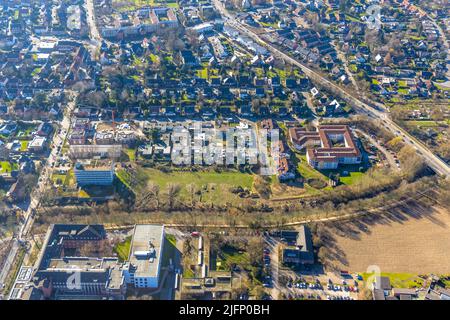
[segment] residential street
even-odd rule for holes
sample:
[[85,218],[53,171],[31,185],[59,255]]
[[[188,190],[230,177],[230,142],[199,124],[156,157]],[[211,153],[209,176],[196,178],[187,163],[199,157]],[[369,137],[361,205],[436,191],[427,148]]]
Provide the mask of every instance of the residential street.
[[396,135],[401,135],[404,141],[415,148],[425,159],[428,165],[438,173],[445,176],[450,176],[450,167],[441,159],[432,152],[421,142],[415,138],[389,118],[389,116],[385,111],[381,111],[363,102],[337,85],[317,73],[297,60],[269,44],[242,23],[235,20],[233,16],[227,11],[219,0],[213,0],[213,4],[225,19],[225,23],[245,34],[250,37],[255,41],[270,50],[274,55],[278,56],[288,62],[297,66],[308,76],[329,89],[333,89],[336,93],[340,94],[343,99],[350,102],[356,107],[360,109],[370,117],[381,120],[386,123],[389,130]]
[[44,167],[41,171],[38,183],[32,193],[30,203],[28,208],[24,213],[24,222],[19,225],[19,233],[14,237],[12,247],[9,253],[3,268],[0,271],[0,284],[4,284],[6,278],[10,271],[12,265],[20,247],[20,243],[26,243],[26,237],[34,222],[34,216],[33,212],[39,207],[41,197],[46,187],[47,182],[51,177],[53,166],[60,151],[68,132],[70,125],[70,120],[72,112],[75,106],[76,93],[72,92],[71,100],[67,105],[67,107],[64,113],[64,117],[61,123],[59,133],[55,133],[53,140],[51,151]]

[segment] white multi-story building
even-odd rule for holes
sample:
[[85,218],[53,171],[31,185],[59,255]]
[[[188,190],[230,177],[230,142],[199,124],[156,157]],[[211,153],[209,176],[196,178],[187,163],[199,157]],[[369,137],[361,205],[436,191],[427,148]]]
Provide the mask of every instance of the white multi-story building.
[[137,288],[157,288],[159,285],[159,281],[161,265],[165,231],[163,225],[146,225],[136,225],[134,231],[129,260],[123,271],[126,283],[132,284]]

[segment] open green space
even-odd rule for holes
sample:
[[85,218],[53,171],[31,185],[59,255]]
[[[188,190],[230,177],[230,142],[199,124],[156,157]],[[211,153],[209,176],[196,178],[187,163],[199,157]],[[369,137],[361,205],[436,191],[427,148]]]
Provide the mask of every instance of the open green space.
[[131,248],[131,243],[132,237],[130,236],[123,241],[117,244],[114,248],[114,252],[117,253],[118,257],[120,261],[124,261],[128,260],[129,255]]
[[230,271],[233,265],[247,266],[250,262],[249,260],[249,256],[247,252],[228,245],[224,245],[217,253],[213,253],[211,259],[211,266],[212,270],[219,271]]
[[[358,170],[363,165],[341,165],[338,169],[332,170],[317,170],[310,166],[307,162],[305,155],[297,155],[297,158],[300,160],[297,164],[297,169],[300,175],[304,178],[306,183],[309,181],[315,181],[319,180],[325,183],[327,183],[330,176],[333,175],[339,174],[340,182],[345,185],[351,185],[359,181],[363,177],[364,173]],[[313,192],[318,189],[318,188],[310,184],[311,189],[306,189]],[[330,187],[325,187],[321,189],[324,190],[330,189]]]
[[238,171],[225,171],[221,172],[209,171],[189,172],[179,171],[175,171],[167,173],[154,169],[145,169],[145,172],[150,180],[163,187],[170,183],[177,183],[182,185],[186,185],[193,183],[199,187],[203,185],[212,183],[219,184],[223,184],[231,186],[240,186],[244,188],[251,188],[253,181],[253,175],[246,173],[242,173]]
[[136,159],[136,149],[134,148],[127,148],[124,150],[128,157],[130,161],[135,161]]
[[28,147],[29,141],[25,140],[21,140],[23,141],[20,141],[21,146],[20,151],[25,152],[23,151],[27,151]]
[[76,182],[75,177],[73,170],[70,170],[66,172],[68,173],[54,173],[51,178],[54,183],[61,184],[65,186],[71,186],[75,185]]
[[406,124],[409,126],[413,126],[430,127],[437,127],[439,126],[439,122],[435,121],[423,120],[413,120],[411,121],[406,121]]
[[179,6],[176,0],[123,0],[125,1],[117,0],[113,0],[112,2],[112,6],[118,10],[122,12],[136,10],[140,8],[148,6],[157,7],[165,7],[178,8]]
[[17,164],[8,162],[9,161],[0,161],[0,173],[9,173],[14,170],[17,170],[18,168]]
[[226,170],[217,172],[213,170],[201,171],[194,172],[190,171],[178,171],[164,172],[160,170],[152,168],[139,168],[136,172],[131,173],[124,169],[120,169],[116,171],[117,178],[127,187],[136,192],[144,190],[147,184],[151,183],[158,186],[162,195],[166,192],[168,185],[175,185],[179,186],[179,199],[184,201],[192,199],[189,189],[191,184],[194,188],[196,201],[220,204],[242,200],[239,196],[231,192],[232,188],[240,187],[250,190],[252,189],[254,174],[246,173],[235,170]]
[[[388,277],[390,280],[392,288],[412,288],[421,287],[423,283],[423,279],[417,275],[408,273],[381,273],[380,276]],[[376,280],[372,273],[362,273],[361,275],[365,282],[369,281],[372,282]]]
[[162,265],[164,266],[168,266],[171,264],[170,263],[171,258],[173,262],[173,258],[174,260],[176,249],[177,251],[176,244],[176,240],[175,236],[168,234],[165,235],[164,243],[164,247],[162,259]]

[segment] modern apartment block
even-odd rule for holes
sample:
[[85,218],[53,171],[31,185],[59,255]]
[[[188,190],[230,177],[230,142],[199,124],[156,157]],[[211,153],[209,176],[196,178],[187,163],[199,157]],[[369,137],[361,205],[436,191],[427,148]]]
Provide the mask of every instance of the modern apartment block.
[[318,127],[316,132],[306,131],[300,128],[290,128],[289,133],[291,142],[298,150],[302,150],[306,149],[306,157],[309,164],[316,169],[337,169],[339,165],[348,164],[358,164],[362,162],[362,156],[360,151],[354,140],[351,132],[348,126],[344,125],[323,125]]
[[21,283],[17,281],[11,293],[10,299],[34,300],[49,299],[123,299],[126,291],[126,285],[122,274],[123,266],[116,257],[90,257],[80,256],[80,250],[87,245],[97,248],[101,247],[103,242],[107,241],[106,231],[102,225],[81,225],[58,224],[50,226],[47,232],[40,255],[34,267],[29,283]]
[[102,225],[66,224],[56,224],[49,227],[38,259],[34,266],[22,266],[10,294],[9,299],[16,300],[38,300],[47,299],[58,300],[83,299],[96,300],[100,299],[117,300],[124,299],[128,288],[132,287],[150,290],[159,288],[165,230],[163,225],[136,225],[133,232],[129,260],[122,263],[112,252],[106,231]]
[[94,185],[105,186],[113,184],[114,172],[114,163],[111,161],[106,161],[94,160],[89,162],[84,163],[78,162],[75,165],[74,172],[76,179],[76,181],[79,186]]
[[165,229],[163,225],[136,225],[134,230],[129,259],[128,263],[124,267],[125,282],[132,284],[137,288],[157,288],[159,284],[160,271],[161,267],[161,254],[163,250]]

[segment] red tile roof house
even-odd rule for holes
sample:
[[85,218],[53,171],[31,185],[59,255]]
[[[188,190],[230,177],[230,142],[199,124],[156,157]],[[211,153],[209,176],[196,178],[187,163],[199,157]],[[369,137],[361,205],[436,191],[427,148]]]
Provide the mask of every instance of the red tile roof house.
[[300,128],[293,128],[289,129],[290,140],[296,149],[301,150],[306,149],[306,157],[309,164],[316,169],[337,169],[340,164],[359,164],[362,160],[362,156],[360,150],[356,145],[350,130],[348,126],[344,125],[323,125],[318,127],[316,132],[306,131]]

